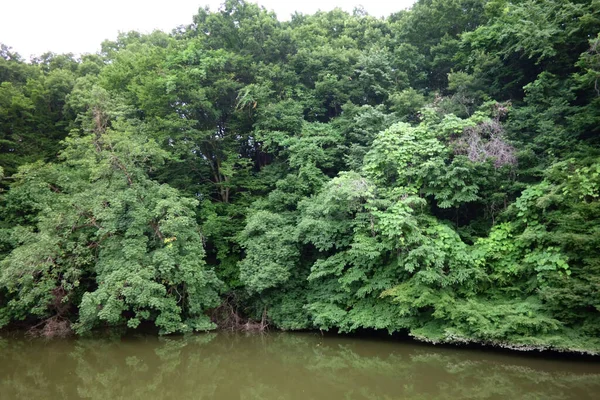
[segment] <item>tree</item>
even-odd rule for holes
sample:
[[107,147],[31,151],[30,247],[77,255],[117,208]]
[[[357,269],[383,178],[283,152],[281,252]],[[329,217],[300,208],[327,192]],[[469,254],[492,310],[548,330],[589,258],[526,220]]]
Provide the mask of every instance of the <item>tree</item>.
[[125,120],[113,119],[100,89],[89,106],[92,132],[86,133],[74,131],[68,139],[59,164],[35,164],[21,170],[6,200],[8,216],[11,210],[30,211],[21,224],[10,230],[10,239],[13,249],[0,264],[2,272],[0,280],[6,301],[2,306],[0,322],[3,326],[13,320],[40,319],[49,330],[58,321],[69,323],[78,317],[75,330],[85,332],[98,325],[117,325],[125,323],[134,329],[143,321],[152,321],[164,333],[206,330],[214,327],[203,311],[217,304],[217,289],[220,284],[213,271],[205,266],[201,234],[195,220],[197,201],[181,196],[176,189],[159,184],[148,177],[154,166],[163,162],[167,155],[156,143],[141,136],[139,130]]

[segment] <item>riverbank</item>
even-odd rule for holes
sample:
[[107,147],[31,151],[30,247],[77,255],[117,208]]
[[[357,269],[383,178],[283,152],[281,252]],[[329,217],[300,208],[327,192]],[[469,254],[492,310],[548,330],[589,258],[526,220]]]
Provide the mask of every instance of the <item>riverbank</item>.
[[[478,340],[455,336],[434,340],[429,338],[411,334],[406,331],[390,333],[382,330],[361,329],[354,332],[345,332],[310,330],[290,331],[281,330],[270,327],[265,322],[241,321],[237,326],[221,326],[207,333],[242,334],[274,334],[283,333],[312,334],[324,337],[351,338],[363,340],[377,340],[392,343],[408,343],[429,347],[453,349],[464,349],[507,354],[523,354],[561,359],[579,359],[600,360],[600,346],[587,348],[575,347],[562,347],[546,343],[515,343],[487,340]],[[54,339],[79,337],[69,328],[62,327],[54,331],[13,326],[9,329],[0,329],[0,335],[19,337]],[[138,329],[131,329],[124,326],[99,329],[80,337],[87,338],[106,335],[111,337],[129,336],[138,334],[159,337],[177,338],[183,336],[179,334],[161,336],[157,328],[149,323],[141,325]]]

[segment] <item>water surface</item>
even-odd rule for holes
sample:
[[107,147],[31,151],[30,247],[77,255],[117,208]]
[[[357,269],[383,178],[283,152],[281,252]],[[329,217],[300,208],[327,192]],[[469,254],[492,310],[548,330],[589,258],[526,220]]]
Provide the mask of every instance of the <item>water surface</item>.
[[0,336],[0,399],[223,399],[441,399],[600,399],[600,362],[578,361],[467,349],[444,348],[397,341],[307,334],[275,333],[260,335],[210,333],[195,336],[160,338],[149,336],[139,336],[119,338],[50,340]]

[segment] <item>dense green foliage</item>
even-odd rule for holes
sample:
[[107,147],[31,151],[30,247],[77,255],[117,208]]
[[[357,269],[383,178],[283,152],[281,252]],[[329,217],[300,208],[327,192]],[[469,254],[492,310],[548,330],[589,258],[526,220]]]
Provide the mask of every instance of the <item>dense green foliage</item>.
[[164,333],[211,329],[218,320],[212,310],[227,308],[247,319],[267,321],[274,328],[352,331],[368,329],[408,332],[419,339],[435,342],[481,342],[513,347],[600,351],[600,1],[419,0],[412,8],[379,20],[357,9],[352,15],[339,11],[295,16],[287,23],[254,4],[229,0],[216,12],[200,9],[191,25],[178,27],[171,33],[121,34],[115,42],[104,42],[100,54],[82,56],[46,54],[28,64],[4,45],[0,54],[0,156],[2,199],[0,222],[0,325],[67,323],[82,333],[96,327],[151,322]]

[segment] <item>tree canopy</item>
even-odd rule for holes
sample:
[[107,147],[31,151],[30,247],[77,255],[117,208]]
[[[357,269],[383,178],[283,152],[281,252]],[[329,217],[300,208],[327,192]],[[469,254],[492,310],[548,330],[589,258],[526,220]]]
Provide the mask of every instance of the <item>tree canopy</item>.
[[358,9],[352,15],[338,9],[279,21],[275,14],[244,0],[228,0],[216,11],[201,8],[189,24],[167,33],[121,33],[115,41],[105,41],[98,55],[44,54],[27,62],[5,44],[0,52],[0,325],[71,329],[82,334],[99,327],[154,325],[163,333],[211,330],[232,318],[281,329],[316,329],[349,332],[366,329],[405,332],[423,341],[455,343],[474,342],[517,348],[546,348],[597,353],[600,349],[600,2],[596,0],[418,0],[412,8],[378,19]]

